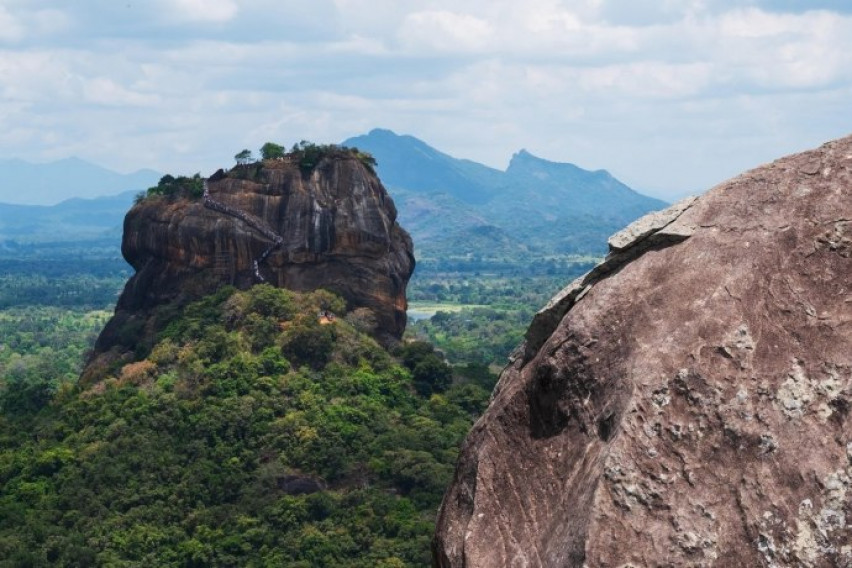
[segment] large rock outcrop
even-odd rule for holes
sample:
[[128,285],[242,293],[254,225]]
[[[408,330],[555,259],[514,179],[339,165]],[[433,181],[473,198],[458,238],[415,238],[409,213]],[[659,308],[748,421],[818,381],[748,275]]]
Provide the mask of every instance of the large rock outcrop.
[[167,314],[157,314],[168,306],[178,306],[227,284],[245,288],[261,281],[298,291],[324,288],[340,294],[351,308],[370,308],[376,323],[375,336],[386,344],[400,338],[406,323],[406,285],[414,269],[413,247],[409,235],[397,224],[395,205],[373,172],[355,156],[341,150],[323,159],[308,172],[294,160],[286,158],[238,167],[226,173],[219,171],[205,183],[207,190],[203,199],[147,199],[134,206],[125,217],[122,254],[137,272],[127,284],[117,304],[116,313],[97,341],[96,353],[132,349],[149,338]]
[[444,499],[434,542],[434,564],[441,567],[852,566],[852,137],[750,171],[666,212],[644,219],[611,240],[611,254],[602,266],[565,289],[533,320],[525,343],[501,376],[490,406],[464,442],[455,478]]

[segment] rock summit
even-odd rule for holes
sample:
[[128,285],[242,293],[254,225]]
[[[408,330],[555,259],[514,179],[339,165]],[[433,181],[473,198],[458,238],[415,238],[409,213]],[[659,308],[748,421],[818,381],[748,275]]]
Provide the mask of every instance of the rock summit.
[[400,339],[406,324],[406,286],[414,268],[413,245],[407,232],[398,225],[395,205],[371,168],[353,152],[333,151],[307,170],[288,156],[220,171],[204,182],[204,194],[195,199],[158,197],[142,199],[126,214],[121,252],[136,271],[119,298],[115,314],[97,341],[96,354],[133,349],[152,338],[165,306],[179,306],[227,284],[243,288],[262,282],[298,291],[324,288],[342,295],[350,309],[368,308],[375,323],[375,337],[386,344]]

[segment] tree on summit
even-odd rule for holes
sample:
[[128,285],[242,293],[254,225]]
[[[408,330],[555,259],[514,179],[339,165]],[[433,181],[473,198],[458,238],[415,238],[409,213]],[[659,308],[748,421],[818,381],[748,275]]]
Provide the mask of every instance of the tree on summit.
[[268,160],[277,158],[281,158],[284,156],[285,150],[283,146],[276,144],[272,142],[267,142],[261,147],[260,152],[263,160]]
[[234,158],[238,165],[245,165],[251,162],[253,158],[251,151],[247,149],[243,149],[243,150],[237,153]]

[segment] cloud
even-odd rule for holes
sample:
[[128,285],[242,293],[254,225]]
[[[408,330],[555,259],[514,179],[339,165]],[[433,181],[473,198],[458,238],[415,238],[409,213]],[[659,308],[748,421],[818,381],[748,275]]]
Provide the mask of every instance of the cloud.
[[101,77],[97,77],[92,79],[86,80],[83,86],[83,100],[94,103],[118,107],[133,106],[151,106],[155,104],[159,101],[159,96],[152,94],[146,94],[134,91],[128,88],[118,84],[109,78]]
[[826,12],[808,12],[801,14],[773,14],[754,9],[728,12],[719,18],[716,27],[720,48],[717,54],[719,66],[728,69],[734,81],[743,85],[777,89],[794,88],[814,88],[830,85],[835,82],[852,80],[852,18]]
[[174,9],[182,18],[193,21],[210,22],[226,22],[233,19],[237,14],[239,10],[237,4],[232,0],[172,0]]
[[25,37],[25,28],[22,22],[4,6],[0,5],[0,43],[16,43]]
[[487,47],[492,41],[494,31],[487,21],[468,14],[441,10],[437,11],[422,11],[413,13],[406,17],[399,31],[400,42],[409,49],[424,48],[447,52],[460,52],[478,51]]
[[750,0],[733,9],[723,0],[527,0],[524,4],[507,0],[426,0],[414,4],[388,0],[207,0],[92,0],[74,5],[56,0],[9,0],[0,7],[0,92],[6,112],[0,112],[0,155],[49,159],[76,154],[124,171],[147,167],[184,174],[221,166],[241,147],[255,148],[269,139],[289,144],[303,138],[331,143],[380,125],[415,135],[449,152],[500,167],[521,146],[549,158],[605,168],[637,186],[671,192],[706,187],[736,169],[852,131],[846,108],[852,89],[852,15],[818,0],[815,10],[794,2]]

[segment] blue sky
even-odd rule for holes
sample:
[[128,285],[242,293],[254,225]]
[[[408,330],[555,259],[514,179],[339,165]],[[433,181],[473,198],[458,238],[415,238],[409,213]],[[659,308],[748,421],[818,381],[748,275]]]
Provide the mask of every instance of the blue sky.
[[448,153],[502,168],[520,147],[550,160],[572,162],[589,169],[605,168],[635,188],[668,199],[707,188],[755,165],[852,133],[852,1],[759,0],[738,2],[715,0],[455,0],[79,0],[0,0],[0,157],[47,161],[75,155],[121,172],[147,167],[174,173],[209,172],[232,163],[232,154],[245,147],[255,149],[268,140],[289,144],[302,139],[333,143],[380,126],[413,135]]

